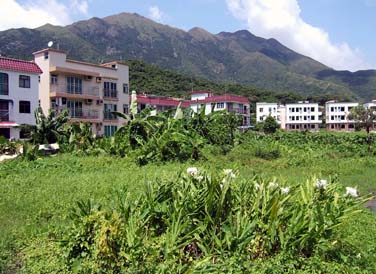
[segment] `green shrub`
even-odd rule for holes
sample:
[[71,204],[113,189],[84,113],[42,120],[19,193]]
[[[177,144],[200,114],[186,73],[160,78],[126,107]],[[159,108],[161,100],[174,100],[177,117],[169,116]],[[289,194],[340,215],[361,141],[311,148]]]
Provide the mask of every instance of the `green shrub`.
[[248,272],[255,269],[253,261],[266,260],[271,257],[278,258],[279,254],[291,254],[290,263],[293,268],[304,270],[305,266],[299,258],[320,258],[320,261],[337,261],[347,264],[341,259],[360,251],[348,244],[338,229],[348,217],[359,212],[358,205],[366,200],[344,195],[340,186],[334,181],[327,182],[319,181],[315,178],[299,184],[282,186],[275,182],[268,182],[256,177],[251,180],[237,181],[235,172],[229,169],[214,175],[199,171],[195,168],[189,168],[186,176],[182,173],[174,180],[147,182],[141,195],[132,199],[130,193],[119,192],[114,209],[105,209],[88,202],[80,202],[71,214],[73,223],[68,229],[63,241],[68,267],[73,271],[85,271],[89,273],[117,273],[121,272],[144,273],[177,273],[202,270],[215,272],[216,269],[239,272]]

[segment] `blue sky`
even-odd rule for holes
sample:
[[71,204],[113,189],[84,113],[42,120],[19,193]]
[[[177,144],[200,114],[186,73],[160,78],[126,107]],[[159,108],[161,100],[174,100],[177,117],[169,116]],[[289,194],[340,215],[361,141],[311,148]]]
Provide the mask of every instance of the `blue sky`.
[[235,31],[241,29],[247,29],[257,35],[267,38],[275,38],[287,46],[297,51],[336,69],[348,69],[353,71],[359,69],[376,68],[376,37],[374,33],[376,25],[376,0],[188,0],[77,0],[1,0],[3,7],[0,11],[0,30],[15,27],[35,27],[48,22],[59,25],[65,25],[75,21],[87,19],[94,16],[101,17],[122,12],[135,12],[162,23],[187,30],[196,26],[202,27],[213,33],[217,33],[221,31]]

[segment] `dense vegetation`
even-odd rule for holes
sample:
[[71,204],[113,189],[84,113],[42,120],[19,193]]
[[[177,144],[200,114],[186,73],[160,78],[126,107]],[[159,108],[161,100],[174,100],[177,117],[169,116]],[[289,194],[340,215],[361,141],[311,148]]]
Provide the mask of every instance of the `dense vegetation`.
[[[295,92],[282,92],[268,91],[261,89],[237,84],[233,81],[225,83],[221,82],[213,82],[203,78],[194,77],[162,69],[156,66],[148,64],[144,62],[136,60],[130,60],[126,62],[130,67],[130,84],[132,88],[142,93],[184,98],[189,99],[189,91],[196,90],[213,90],[216,94],[231,93],[248,97],[253,102],[274,102],[289,103],[306,100],[323,104],[329,100],[333,99],[333,95],[329,93],[310,95],[302,95]],[[339,100],[352,100],[351,96],[339,95],[335,97]]]
[[232,115],[217,113],[207,116],[178,110],[174,113],[164,113],[151,117],[149,110],[132,116],[127,126],[120,129],[113,138],[94,139],[86,124],[74,124],[61,131],[60,120],[42,116],[31,136],[36,144],[48,127],[55,127],[63,153],[57,156],[43,157],[35,150],[25,149],[24,156],[0,165],[0,183],[3,190],[0,194],[0,270],[27,273],[215,273],[248,272],[275,273],[372,273],[376,266],[375,248],[376,216],[362,205],[376,187],[376,165],[374,144],[369,151],[366,133],[314,133],[278,132],[266,135],[255,132],[240,133],[236,131],[237,119]]

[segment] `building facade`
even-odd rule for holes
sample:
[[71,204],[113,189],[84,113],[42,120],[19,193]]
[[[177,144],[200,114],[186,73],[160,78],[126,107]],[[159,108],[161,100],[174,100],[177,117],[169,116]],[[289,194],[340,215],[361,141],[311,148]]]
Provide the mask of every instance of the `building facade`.
[[334,131],[355,131],[355,122],[348,119],[348,114],[350,113],[351,109],[359,105],[358,103],[350,102],[342,102],[330,101],[325,103],[326,121],[326,129]]
[[307,130],[314,131],[319,130],[322,123],[322,112],[320,112],[319,106],[317,103],[301,102],[300,103],[290,104],[286,104],[285,107],[286,111],[285,118],[286,122],[285,123],[285,130],[298,130],[303,131]]
[[278,123],[282,129],[291,130],[308,130],[313,131],[319,129],[322,122],[322,114],[317,103],[301,102],[296,103],[283,105],[276,103],[256,103],[256,122],[263,122],[268,116],[272,116]]
[[172,109],[176,109],[179,105],[180,103],[182,108],[186,108],[190,107],[190,102],[188,101],[176,98],[167,97],[141,94],[142,95],[137,95],[137,105],[138,111],[142,111],[144,109],[149,107],[154,108],[156,113]]
[[205,106],[205,113],[209,114],[213,111],[225,111],[229,113],[231,112],[238,115],[242,115],[243,122],[242,123],[243,126],[250,126],[250,102],[248,98],[241,96],[234,95],[230,94],[219,95],[215,96],[211,91],[195,91],[191,93],[191,97],[190,106],[195,113],[199,112]]
[[100,65],[67,59],[67,52],[49,48],[33,53],[35,57],[35,63],[44,71],[40,77],[39,92],[39,98],[41,107],[46,114],[51,109],[60,112],[67,108],[71,122],[86,122],[91,123],[93,133],[99,135],[111,136],[125,121],[121,118],[119,118],[112,113],[114,111],[123,112],[129,108],[129,69],[127,65],[119,62],[112,62]]
[[268,116],[272,116],[278,123],[280,126],[281,124],[281,117],[281,105],[277,103],[267,103],[259,102],[261,103],[256,103],[256,122],[259,123],[265,121],[265,120]]
[[24,124],[35,125],[35,119],[34,112],[38,105],[38,77],[42,72],[38,65],[32,62],[8,58],[4,57],[0,57],[0,136],[3,136],[8,139],[21,139],[25,138],[25,133],[17,126]]

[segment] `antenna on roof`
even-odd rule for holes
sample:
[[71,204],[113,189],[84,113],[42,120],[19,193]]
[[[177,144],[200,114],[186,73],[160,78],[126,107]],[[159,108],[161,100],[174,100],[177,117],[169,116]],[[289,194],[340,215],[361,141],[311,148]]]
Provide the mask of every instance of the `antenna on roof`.
[[47,45],[48,45],[49,49],[50,48],[53,46],[54,42],[53,41],[49,41]]

